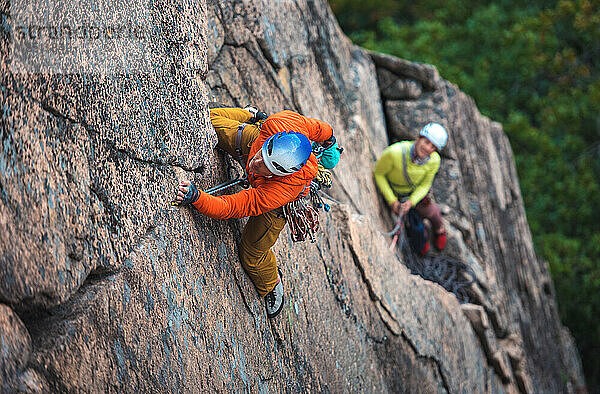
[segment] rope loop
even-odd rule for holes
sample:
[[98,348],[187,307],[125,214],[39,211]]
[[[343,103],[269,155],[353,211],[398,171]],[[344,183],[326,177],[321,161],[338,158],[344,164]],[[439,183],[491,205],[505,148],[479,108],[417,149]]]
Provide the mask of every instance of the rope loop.
[[283,206],[283,213],[290,227],[293,242],[305,241],[308,237],[312,243],[316,242],[315,234],[319,229],[320,224],[317,210],[322,209],[328,212],[331,206],[324,202],[319,192],[322,188],[331,188],[331,172],[319,164],[318,167],[319,170],[317,176],[311,181],[308,195],[305,197],[301,196],[297,199]]

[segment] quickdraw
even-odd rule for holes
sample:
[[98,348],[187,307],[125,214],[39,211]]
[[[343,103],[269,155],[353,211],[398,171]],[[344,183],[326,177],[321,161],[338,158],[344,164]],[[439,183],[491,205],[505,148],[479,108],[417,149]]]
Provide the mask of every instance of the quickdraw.
[[319,227],[318,209],[324,209],[327,213],[330,209],[330,206],[324,202],[322,198],[319,194],[322,188],[331,188],[331,173],[319,164],[319,171],[316,177],[311,181],[309,193],[307,197],[301,197],[296,200],[284,205],[283,210],[284,215],[290,227],[293,242],[304,241],[308,236],[312,243],[316,242],[315,234]]
[[331,173],[330,171],[326,169],[320,164],[318,164],[318,173],[314,180],[311,182],[309,196],[311,202],[313,206],[316,210],[323,208],[325,212],[329,212],[330,206],[326,203],[322,199],[320,191],[324,188],[329,188],[332,186]]
[[283,212],[290,227],[291,235],[294,242],[304,241],[308,235],[312,243],[316,242],[315,234],[319,227],[319,220],[317,211],[312,206],[306,202],[304,198],[300,198],[283,206]]

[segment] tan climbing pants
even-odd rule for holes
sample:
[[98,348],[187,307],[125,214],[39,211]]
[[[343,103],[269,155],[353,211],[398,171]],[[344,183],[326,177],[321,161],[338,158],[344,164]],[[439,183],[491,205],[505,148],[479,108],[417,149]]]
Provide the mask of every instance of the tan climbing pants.
[[[257,216],[249,217],[248,221],[243,229],[239,255],[242,266],[253,282],[260,296],[263,297],[275,287],[278,279],[276,258],[271,249],[285,225],[286,221],[281,214],[281,209],[277,209]],[[218,138],[218,146],[236,158],[238,130],[241,123],[248,120],[251,116],[247,111],[237,108],[219,108],[210,110],[210,117]],[[251,145],[258,136],[259,130],[257,126],[251,124],[244,127],[241,136],[241,150],[243,165],[246,164]]]

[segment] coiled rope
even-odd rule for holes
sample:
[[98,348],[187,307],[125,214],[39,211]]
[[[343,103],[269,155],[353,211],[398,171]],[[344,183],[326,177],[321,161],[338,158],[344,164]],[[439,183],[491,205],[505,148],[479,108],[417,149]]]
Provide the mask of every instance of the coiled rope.
[[315,234],[319,227],[319,220],[317,211],[303,198],[287,203],[283,208],[283,212],[290,227],[291,235],[294,242],[304,241],[308,236],[312,243],[316,242]]
[[312,243],[316,242],[315,235],[320,226],[318,214],[318,209],[324,209],[327,213],[331,207],[324,202],[320,194],[321,188],[330,188],[332,184],[330,171],[319,164],[318,167],[319,170],[317,176],[311,181],[309,193],[307,197],[302,196],[295,200],[283,206],[283,213],[290,227],[291,235],[294,242],[304,241],[308,237]]

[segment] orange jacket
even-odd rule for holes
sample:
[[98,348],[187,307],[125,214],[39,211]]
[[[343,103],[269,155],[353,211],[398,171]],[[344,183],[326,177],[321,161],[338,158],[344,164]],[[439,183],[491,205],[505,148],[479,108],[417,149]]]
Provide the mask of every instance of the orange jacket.
[[318,172],[316,157],[312,153],[305,166],[295,173],[283,177],[277,176],[268,177],[256,176],[249,172],[248,163],[268,138],[272,135],[282,131],[294,131],[304,134],[312,141],[323,142],[332,136],[333,131],[330,125],[322,121],[306,117],[292,111],[285,110],[270,116],[262,125],[258,136],[251,146],[246,167],[249,182],[252,187],[234,194],[215,197],[201,191],[199,197],[193,204],[200,213],[215,219],[223,219],[256,216],[280,207],[294,200],[301,194],[306,195],[309,190],[310,184]]

